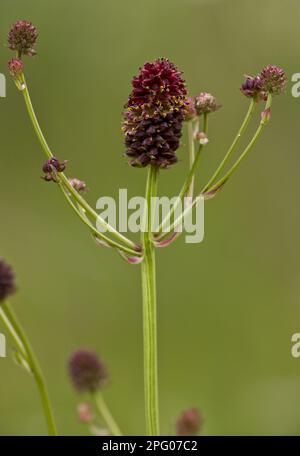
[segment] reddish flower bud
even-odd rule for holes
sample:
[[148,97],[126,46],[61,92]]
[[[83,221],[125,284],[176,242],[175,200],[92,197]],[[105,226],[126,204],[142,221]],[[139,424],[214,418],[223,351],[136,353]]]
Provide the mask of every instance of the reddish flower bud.
[[9,296],[14,293],[16,289],[15,284],[15,277],[12,269],[4,260],[0,258],[0,303],[6,299]]
[[97,355],[89,350],[83,349],[77,349],[71,356],[69,360],[69,370],[70,378],[73,384],[74,388],[81,392],[89,391],[92,392],[103,387],[106,383],[108,378],[106,369],[104,365]]
[[60,162],[56,157],[52,157],[46,161],[42,168],[42,170],[45,174],[42,178],[46,181],[50,181],[57,182],[56,172],[57,173],[59,173],[64,171],[66,167],[67,161],[67,160]]
[[78,405],[77,412],[79,421],[83,423],[91,423],[93,420],[92,405],[88,403],[81,403]]
[[264,125],[268,123],[270,121],[271,115],[271,110],[272,109],[268,108],[264,110],[263,110],[261,114],[261,121]]
[[268,65],[261,71],[260,76],[262,82],[263,90],[272,94],[277,95],[283,93],[285,90],[287,82],[287,77],[284,70],[274,65]]
[[198,409],[192,408],[182,413],[178,419],[176,425],[177,434],[181,436],[191,436],[195,435],[199,433],[202,426],[203,419]]
[[221,105],[216,99],[214,96],[209,93],[203,92],[201,93],[195,97],[195,108],[197,112],[198,117],[199,116],[203,114],[208,114],[216,111],[220,109]]
[[32,56],[36,54],[36,52],[33,47],[34,46],[38,36],[37,30],[35,26],[34,27],[30,21],[20,20],[12,25],[8,34],[8,45],[11,50],[18,51],[20,56],[25,55]]
[[11,76],[16,77],[18,77],[23,71],[24,70],[24,66],[23,62],[19,59],[11,59],[8,63],[8,68],[11,75]]
[[241,91],[246,97],[255,99],[256,101],[265,100],[266,100],[267,96],[267,95],[265,91],[263,91],[263,84],[261,79],[260,76],[250,77],[252,76],[246,76],[246,80],[245,81],[242,85],[240,89]]

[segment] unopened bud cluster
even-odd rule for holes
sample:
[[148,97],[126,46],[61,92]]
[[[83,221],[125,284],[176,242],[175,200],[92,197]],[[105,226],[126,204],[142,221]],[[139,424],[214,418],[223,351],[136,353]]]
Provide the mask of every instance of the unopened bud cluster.
[[278,95],[284,92],[286,87],[287,81],[287,77],[284,70],[274,65],[268,65],[257,75],[253,77],[247,75],[245,81],[242,85],[240,90],[247,98],[252,98],[256,101],[266,100],[268,95],[269,94],[274,95]]

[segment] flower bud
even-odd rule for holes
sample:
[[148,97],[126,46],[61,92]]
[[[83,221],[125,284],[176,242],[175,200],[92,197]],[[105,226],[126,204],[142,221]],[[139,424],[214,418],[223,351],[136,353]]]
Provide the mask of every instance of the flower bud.
[[33,47],[34,46],[38,36],[37,30],[35,26],[33,26],[31,22],[23,20],[19,20],[12,25],[8,34],[8,45],[11,50],[18,51],[20,58],[23,54],[29,56],[35,56],[36,52]]
[[24,65],[22,61],[19,59],[11,59],[8,63],[8,68],[11,75],[12,76],[15,78],[21,75],[24,69]]
[[50,181],[57,182],[57,178],[56,173],[59,173],[64,171],[66,167],[67,161],[67,160],[60,162],[56,157],[52,157],[45,162],[42,168],[43,173],[44,171],[44,176],[41,177],[46,181]]
[[200,93],[200,94],[195,97],[195,108],[197,112],[198,117],[199,116],[203,114],[208,114],[216,111],[220,109],[221,105],[216,99],[214,96],[209,93],[203,92]]
[[202,427],[203,419],[198,409],[192,408],[182,413],[178,419],[176,423],[176,428],[178,436],[190,436],[197,435]]
[[80,180],[76,178],[70,178],[68,179],[72,187],[78,192],[82,192],[86,191],[87,187],[85,182]]
[[14,293],[16,289],[15,284],[15,277],[12,269],[4,260],[0,258],[0,306],[2,301],[3,301],[9,296]]
[[102,388],[107,382],[107,372],[105,366],[96,354],[86,349],[77,349],[71,356],[69,360],[69,375],[75,389],[76,389],[80,392],[85,392],[87,391],[92,392]]
[[185,120],[187,121],[195,119],[197,116],[197,112],[195,108],[195,100],[193,97],[189,97],[186,103],[186,105]]
[[209,140],[207,136],[204,132],[197,132],[195,135],[195,139],[200,143],[198,144],[204,145],[208,144]]
[[268,65],[261,71],[260,76],[262,83],[263,90],[272,94],[273,95],[277,95],[283,93],[285,90],[287,82],[287,77],[284,70],[274,65]]
[[90,424],[93,420],[92,405],[88,403],[81,403],[78,405],[77,412],[78,418],[80,422]]
[[271,115],[271,111],[270,107],[262,111],[261,116],[261,123],[265,125],[270,121]]
[[243,94],[248,98],[252,98],[257,101],[264,100],[266,100],[267,96],[266,92],[263,91],[263,85],[260,76],[250,77],[252,76],[246,76],[246,80],[245,81],[242,85],[240,89]]

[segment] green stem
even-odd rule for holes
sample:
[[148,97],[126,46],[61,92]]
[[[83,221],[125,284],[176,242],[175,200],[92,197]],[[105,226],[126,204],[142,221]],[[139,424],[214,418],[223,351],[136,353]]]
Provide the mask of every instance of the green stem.
[[122,436],[122,433],[114,419],[100,391],[97,391],[94,395],[94,399],[98,409],[108,429],[113,436]]
[[[194,160],[188,175],[178,196],[177,200],[158,228],[155,237],[158,239],[162,239],[168,234],[169,230],[162,236],[160,235],[164,230],[169,223],[171,219],[179,205],[183,200],[183,199],[189,191],[190,188],[193,182],[193,179],[201,156],[202,151],[204,147],[204,144],[200,144]],[[203,132],[207,135],[208,127],[208,115],[204,113],[203,122]]]
[[244,133],[252,117],[257,103],[253,98],[251,101],[247,112],[243,122],[237,134],[219,166],[209,181],[200,193],[205,193],[210,187],[217,179],[221,173],[226,164],[236,149],[239,143],[243,133]]
[[[212,192],[220,188],[229,178],[238,167],[242,161],[251,150],[257,141],[267,123],[267,122],[261,119],[259,126],[256,131],[253,137],[243,152],[225,175],[216,183],[208,189],[208,192]],[[203,191],[198,197],[194,199],[191,205],[187,208],[185,210],[173,223],[170,227],[170,231],[175,230],[178,225],[181,224],[184,219],[197,204],[199,200],[199,197],[203,196]],[[265,106],[265,110],[270,108],[272,101],[272,97],[270,93]]]
[[9,307],[8,303],[2,303],[0,307],[0,316],[6,327],[21,353],[28,363],[30,367],[38,388],[47,424],[49,435],[56,436],[57,432],[53,414],[51,406],[48,392],[42,372],[34,353],[22,327],[18,322],[16,317]]
[[[98,222],[119,241],[123,243],[134,250],[137,248],[136,244],[124,236],[115,229],[99,216],[96,211],[92,209],[85,199],[74,189],[67,178],[64,173],[59,173],[60,177],[64,185],[80,205],[84,208],[88,215]],[[24,87],[22,91],[29,116],[42,148],[48,158],[54,157],[47,142],[43,134],[36,116],[32,103],[24,75],[22,75],[22,81]]]
[[152,213],[151,202],[156,186],[158,169],[150,165],[146,190],[146,206],[145,208],[146,222],[142,236],[142,242],[144,250],[144,260],[142,264],[143,311],[144,352],[144,382],[146,423],[147,435],[154,436],[159,436],[158,386],[157,359],[157,327],[156,304],[156,285],[155,256],[154,247],[151,240],[152,224]]
[[104,242],[108,244],[108,246],[113,247],[124,252],[124,253],[135,256],[141,256],[142,253],[124,246],[112,240],[99,231],[91,224],[89,219],[83,215],[73,202],[67,192],[67,191],[61,182],[59,182],[63,193],[68,203],[77,215],[82,221],[90,230],[93,235],[104,240]]
[[[193,120],[189,120],[187,127],[188,131],[188,137],[189,157],[190,169],[191,169],[195,160],[195,149],[194,132],[194,128],[195,124]],[[192,197],[193,197],[194,185],[194,177],[193,175],[187,194],[187,196]]]
[[[229,178],[237,168],[253,147],[263,131],[267,123],[262,119],[261,118],[260,124],[255,133],[252,139],[249,143],[248,145],[240,156],[224,176],[217,182],[211,187],[207,190],[209,191],[213,191],[217,189],[223,185]],[[268,98],[265,106],[265,110],[269,109],[271,107],[272,101],[272,95],[270,94],[269,93]]]

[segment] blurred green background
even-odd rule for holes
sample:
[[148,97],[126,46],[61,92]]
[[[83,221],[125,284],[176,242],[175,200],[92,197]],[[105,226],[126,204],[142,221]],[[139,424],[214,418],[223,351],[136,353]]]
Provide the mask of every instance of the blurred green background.
[[[290,355],[292,333],[300,332],[299,229],[299,122],[300,100],[292,97],[290,82],[286,95],[275,99],[271,124],[253,152],[218,197],[206,205],[206,235],[202,244],[185,244],[183,238],[169,248],[158,252],[159,381],[162,433],[171,433],[177,414],[190,406],[199,406],[205,418],[203,434],[300,434],[300,361]],[[33,59],[26,58],[26,71],[32,97],[43,128],[55,154],[62,159],[70,159],[69,173],[85,180],[90,188],[88,198],[93,206],[100,195],[117,196],[119,188],[128,188],[130,195],[143,195],[146,171],[128,167],[123,156],[123,138],[120,129],[122,107],[129,95],[131,78],[145,61],[162,56],[170,58],[184,73],[191,95],[204,90],[213,92],[223,104],[223,109],[210,119],[210,146],[206,149],[197,185],[206,180],[224,154],[249,104],[238,90],[244,75],[257,73],[266,64],[273,63],[283,67],[289,76],[300,71],[299,52],[300,5],[298,0],[214,0],[115,0],[1,0],[0,39],[4,44],[10,24],[19,19],[29,19],[39,28],[38,55]],[[98,351],[109,368],[111,383],[105,395],[118,422],[126,434],[144,434],[142,346],[142,311],[139,267],[126,265],[112,250],[96,248],[85,229],[69,209],[57,188],[40,180],[41,166],[45,160],[26,114],[22,98],[8,76],[6,99],[1,99],[0,254],[15,267],[19,291],[12,302],[34,346],[47,378],[60,432],[64,434],[85,434],[87,429],[76,420],[76,407],[79,399],[68,382],[66,361],[73,348],[84,346]],[[0,360],[0,434],[44,434],[46,430],[33,380],[8,358]],[[160,173],[160,193],[176,195],[187,170],[187,150],[184,146],[179,153],[181,162],[170,170]],[[7,74],[6,66],[11,54],[3,45],[0,56],[0,72]]]

